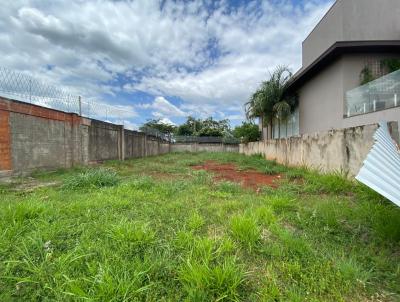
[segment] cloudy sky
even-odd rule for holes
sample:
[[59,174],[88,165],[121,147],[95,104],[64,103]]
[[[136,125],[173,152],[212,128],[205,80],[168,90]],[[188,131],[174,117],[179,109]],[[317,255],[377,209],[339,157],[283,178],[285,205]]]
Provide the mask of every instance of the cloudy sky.
[[267,79],[270,71],[280,64],[289,65],[295,72],[301,65],[301,43],[334,1],[329,0],[199,1],[182,1],[140,0],[136,1],[74,0],[2,0],[0,14],[0,66],[30,74],[44,82],[53,84],[98,103],[100,108],[103,103],[117,105],[127,112],[123,116],[126,124],[135,127],[150,118],[158,118],[175,123],[183,122],[186,116],[228,118],[234,126],[244,119],[243,104],[262,80]]

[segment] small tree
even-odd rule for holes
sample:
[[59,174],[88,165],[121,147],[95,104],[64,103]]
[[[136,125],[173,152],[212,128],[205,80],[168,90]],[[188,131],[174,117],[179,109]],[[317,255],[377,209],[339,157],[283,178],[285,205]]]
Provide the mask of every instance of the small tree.
[[184,124],[181,125],[176,128],[176,130],[175,134],[181,136],[191,136],[195,135],[198,131],[200,131],[203,125],[202,122],[202,120],[189,116]]
[[260,138],[260,133],[258,125],[255,124],[251,122],[242,122],[241,126],[236,126],[233,131],[233,135],[240,140],[245,143],[254,141],[258,141]]
[[298,98],[296,94],[292,93],[288,89],[292,75],[291,71],[286,67],[279,65],[271,75],[269,80],[262,83],[257,91],[251,96],[249,101],[245,104],[246,114],[251,121],[255,117],[260,117],[263,126],[269,124],[270,128],[270,137],[272,137],[272,128],[273,118],[278,118],[279,122],[287,120],[290,114],[293,113],[298,104]]
[[142,131],[146,131],[148,128],[157,130],[162,133],[164,134],[168,134],[169,135],[175,131],[176,127],[175,125],[169,124],[163,122],[159,119],[153,119],[149,120],[145,123],[139,128]]

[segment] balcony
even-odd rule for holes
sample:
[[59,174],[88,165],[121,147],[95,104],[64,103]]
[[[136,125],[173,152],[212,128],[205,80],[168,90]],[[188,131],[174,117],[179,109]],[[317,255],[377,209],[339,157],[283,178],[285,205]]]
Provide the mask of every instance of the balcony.
[[344,116],[349,117],[388,109],[400,106],[400,70],[398,70],[354,89],[346,92],[346,109]]

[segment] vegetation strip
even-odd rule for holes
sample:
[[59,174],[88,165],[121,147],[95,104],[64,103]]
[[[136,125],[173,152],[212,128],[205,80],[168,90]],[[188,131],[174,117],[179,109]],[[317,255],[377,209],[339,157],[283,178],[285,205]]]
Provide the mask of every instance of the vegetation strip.
[[[256,156],[248,157],[239,154],[215,153],[182,153],[119,162],[112,161],[95,168],[78,168],[54,172],[36,173],[33,177],[37,183],[52,183],[52,186],[39,186],[23,190],[23,178],[15,184],[0,186],[0,301],[287,301],[399,301],[400,297],[400,211],[389,202],[362,185],[347,180],[339,174],[322,175],[306,169],[290,169]],[[282,174],[278,188],[262,187],[258,194],[235,183],[224,181],[214,182],[212,173],[204,170],[193,170],[192,166],[203,165],[208,161],[233,165],[240,171],[256,170],[267,175]],[[170,174],[170,178],[156,176]]]

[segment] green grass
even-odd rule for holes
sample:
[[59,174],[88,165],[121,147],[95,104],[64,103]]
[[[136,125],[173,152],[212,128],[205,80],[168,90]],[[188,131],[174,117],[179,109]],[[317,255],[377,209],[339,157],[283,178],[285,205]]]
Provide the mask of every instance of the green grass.
[[94,189],[111,186],[118,185],[119,179],[117,174],[115,170],[102,168],[98,168],[96,169],[90,169],[76,175],[72,175],[65,179],[63,187],[66,190],[75,190]]
[[[97,167],[34,173],[33,177],[38,184],[51,182],[57,185],[23,188],[24,178],[11,185],[0,185],[0,301],[400,301],[400,210],[389,202],[364,186],[348,180],[340,173],[320,174],[305,168],[287,168],[257,156],[246,157],[238,154],[223,153],[181,153],[121,162],[111,161]],[[236,164],[239,170],[254,169],[267,174],[282,174],[280,185],[277,189],[267,188],[257,192],[230,182],[215,183],[211,173],[193,170],[190,166],[199,164],[207,160]]]

